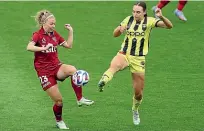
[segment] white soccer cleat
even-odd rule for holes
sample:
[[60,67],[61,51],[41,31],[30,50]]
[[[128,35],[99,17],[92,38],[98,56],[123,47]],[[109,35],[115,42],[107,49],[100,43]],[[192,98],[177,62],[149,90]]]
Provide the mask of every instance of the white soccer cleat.
[[93,104],[94,102],[94,101],[86,99],[87,98],[82,97],[79,101],[77,101],[78,106],[86,105],[89,106]]
[[174,13],[179,19],[183,21],[187,21],[187,18],[184,16],[183,12],[177,9],[174,11]]
[[139,113],[138,111],[134,111],[133,109],[132,113],[133,111],[133,124],[135,125],[139,125],[140,124],[140,120]]
[[156,10],[159,8],[157,6],[153,6],[152,9],[154,16],[157,20],[158,19],[160,18],[156,16]]
[[60,120],[62,121],[56,122],[56,127],[60,129],[69,129],[64,122],[65,121]]

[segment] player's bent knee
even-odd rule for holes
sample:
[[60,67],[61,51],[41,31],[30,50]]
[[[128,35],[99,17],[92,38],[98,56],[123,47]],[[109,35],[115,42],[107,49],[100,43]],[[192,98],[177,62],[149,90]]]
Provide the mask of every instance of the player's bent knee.
[[59,98],[55,100],[55,104],[59,106],[63,104],[62,98]]
[[74,66],[70,65],[67,65],[65,69],[64,68],[64,73],[68,76],[69,76],[75,73],[77,70]]
[[122,65],[119,63],[111,63],[110,68],[111,68],[117,71],[122,69]]
[[143,82],[140,82],[137,81],[133,82],[133,87],[135,91],[136,96],[137,95],[141,95],[143,91],[144,87],[144,86]]
[[69,68],[69,72],[71,75],[75,73],[77,70],[75,66],[70,66]]

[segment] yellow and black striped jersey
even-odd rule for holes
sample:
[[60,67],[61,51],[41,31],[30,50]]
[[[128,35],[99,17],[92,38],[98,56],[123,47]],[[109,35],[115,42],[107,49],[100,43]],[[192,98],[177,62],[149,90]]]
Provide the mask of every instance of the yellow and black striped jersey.
[[122,21],[120,25],[125,27],[126,25],[127,27],[126,34],[124,40],[122,44],[121,49],[120,51],[126,54],[132,55],[135,56],[144,56],[148,53],[149,45],[149,38],[151,30],[155,27],[155,26],[159,20],[152,17],[143,17],[145,18],[141,21],[136,21],[133,16],[128,16]]

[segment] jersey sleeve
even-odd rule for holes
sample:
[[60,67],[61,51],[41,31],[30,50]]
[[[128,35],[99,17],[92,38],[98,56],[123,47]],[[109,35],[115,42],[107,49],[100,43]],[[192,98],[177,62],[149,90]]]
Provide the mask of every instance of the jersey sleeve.
[[66,41],[65,40],[59,33],[55,32],[57,37],[58,37],[58,45],[63,45]]
[[59,39],[59,43],[57,44],[62,45],[65,43],[65,42],[64,38],[60,36]]
[[37,33],[33,33],[33,35],[31,39],[31,42],[37,43],[39,39],[39,34]]
[[157,27],[157,23],[161,20],[151,17],[149,17],[149,21],[151,26],[151,28]]
[[126,17],[120,24],[120,26],[127,26],[128,22],[130,18],[130,16]]

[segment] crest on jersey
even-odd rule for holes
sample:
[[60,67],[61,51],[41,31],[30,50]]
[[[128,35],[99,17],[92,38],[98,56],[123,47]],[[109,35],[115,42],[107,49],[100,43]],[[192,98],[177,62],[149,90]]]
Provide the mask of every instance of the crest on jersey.
[[45,44],[46,42],[46,40],[43,36],[42,43]]
[[52,37],[52,39],[56,42],[57,42],[56,37]]
[[145,31],[147,27],[147,25],[146,24],[142,24],[142,30]]

